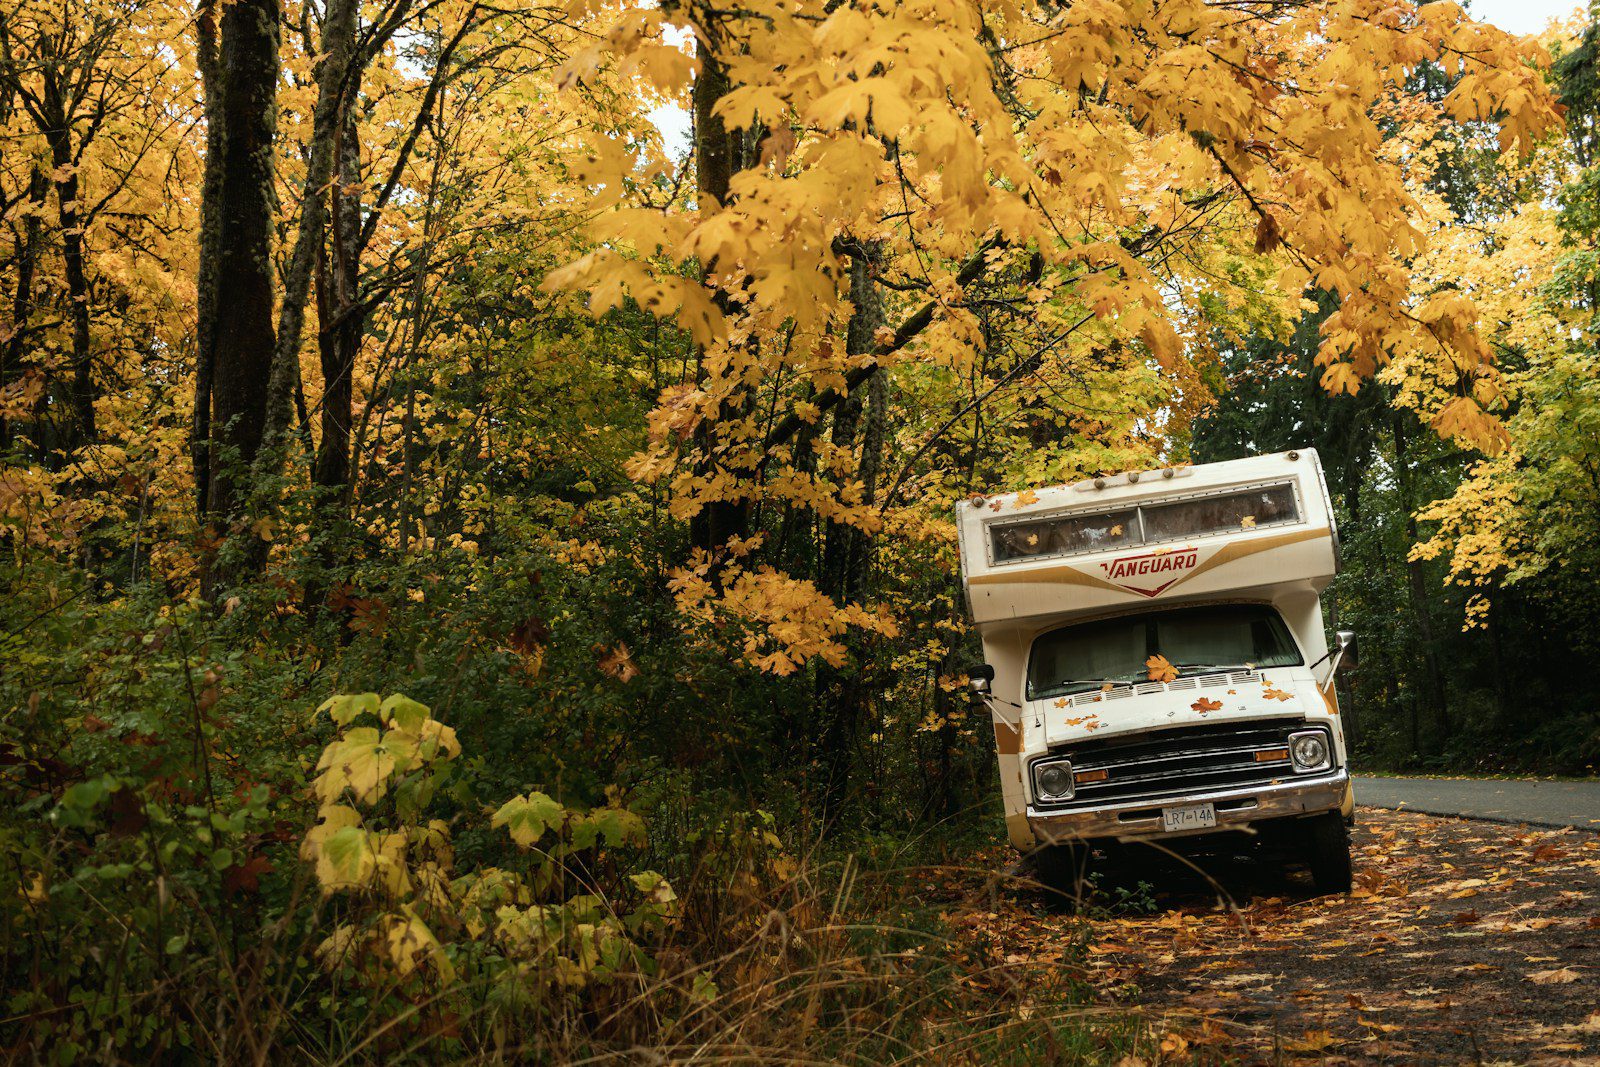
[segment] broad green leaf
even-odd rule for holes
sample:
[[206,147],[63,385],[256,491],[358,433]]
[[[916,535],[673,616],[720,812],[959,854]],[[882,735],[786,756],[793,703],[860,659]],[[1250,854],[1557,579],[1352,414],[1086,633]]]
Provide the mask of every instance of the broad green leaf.
[[362,714],[378,714],[380,707],[380,697],[375,693],[337,695],[331,697],[318,707],[317,713],[327,712],[336,724],[344,726]]
[[315,789],[319,800],[326,804],[336,800],[348,788],[359,803],[374,803],[386,794],[389,778],[396,768],[396,754],[387,737],[381,737],[377,728],[363,727],[348,730],[343,739],[328,745],[318,764],[318,770],[322,772],[316,780]]
[[85,813],[97,806],[107,794],[107,780],[101,776],[71,785],[62,795],[61,806],[75,812]]
[[514,842],[522,848],[531,848],[548,830],[560,827],[565,813],[560,804],[543,793],[535,792],[524,796],[520,795],[506,802],[492,817],[492,825],[506,827]]
[[647,840],[644,821],[637,815],[626,809],[614,807],[596,808],[573,824],[571,842],[574,849],[592,847],[599,839],[612,848],[628,843],[642,848]]
[[417,734],[432,715],[428,707],[401,694],[394,694],[385,699],[382,703],[379,713],[384,722],[398,729]]
[[377,867],[377,858],[367,832],[359,827],[347,826],[336,830],[321,841],[317,849],[316,875],[325,892],[361,887],[369,882]]
[[410,907],[403,907],[399,913],[386,916],[383,922],[383,944],[399,976],[407,976],[424,964],[431,963],[440,979],[447,984],[454,979],[454,968],[445,952],[428,927]]
[[460,756],[461,748],[454,729],[436,720],[426,719],[416,732],[418,752],[422,759],[431,761],[441,756],[448,761]]

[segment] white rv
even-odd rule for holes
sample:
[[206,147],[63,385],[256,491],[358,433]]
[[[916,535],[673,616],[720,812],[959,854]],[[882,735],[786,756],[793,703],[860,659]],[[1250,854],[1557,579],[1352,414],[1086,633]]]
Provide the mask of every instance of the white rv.
[[1352,881],[1347,828],[1354,804],[1332,675],[1342,663],[1354,662],[1354,635],[1342,632],[1329,650],[1319,597],[1338,567],[1338,535],[1318,456],[1310,449],[1219,463],[1134,472],[962,502],[958,517],[964,587],[987,661],[969,674],[991,709],[1010,841],[1035,854],[1041,877],[1056,885],[1072,882],[1094,842],[1170,839],[1241,830],[1300,847],[1321,892],[1347,891]]

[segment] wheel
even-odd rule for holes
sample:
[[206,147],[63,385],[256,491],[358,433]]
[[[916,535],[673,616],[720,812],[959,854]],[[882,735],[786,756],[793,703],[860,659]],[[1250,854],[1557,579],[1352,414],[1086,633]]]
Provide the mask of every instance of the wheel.
[[1033,855],[1034,868],[1039,881],[1051,895],[1080,900],[1085,894],[1091,851],[1085,843],[1042,845]]
[[1353,877],[1349,832],[1341,813],[1330,812],[1305,820],[1307,855],[1315,887],[1319,895],[1341,894],[1350,892]]

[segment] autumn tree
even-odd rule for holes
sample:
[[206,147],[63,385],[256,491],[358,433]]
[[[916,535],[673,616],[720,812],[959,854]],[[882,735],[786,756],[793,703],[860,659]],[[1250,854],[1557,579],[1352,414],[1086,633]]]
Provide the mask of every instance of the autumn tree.
[[[25,352],[46,347],[41,343],[54,329],[48,314],[60,314],[65,338],[63,367],[36,358],[35,367],[48,381],[58,407],[56,437],[38,443],[67,453],[97,438],[97,402],[106,390],[107,357],[117,352],[123,331],[113,326],[111,338],[95,336],[95,317],[127,280],[95,276],[92,234],[111,241],[106,218],[128,238],[147,220],[128,210],[123,193],[155,178],[150,172],[173,146],[173,133],[186,119],[185,109],[170,83],[175,63],[146,35],[162,33],[179,15],[174,6],[164,2],[71,0],[65,3],[19,2],[0,14],[0,121],[11,144],[4,169],[5,214],[15,231],[10,299],[12,322],[0,352],[0,386],[18,381]],[[60,293],[53,295],[57,272],[50,260],[58,256]]]
[[[1153,372],[1177,410],[1191,410],[1201,391],[1187,369],[1216,321],[1290,321],[1293,302],[1312,287],[1333,295],[1316,359],[1326,388],[1350,392],[1400,354],[1416,354],[1469,386],[1432,419],[1440,433],[1492,438],[1497,384],[1472,301],[1452,295],[1414,300],[1407,263],[1424,245],[1424,227],[1400,157],[1384,140],[1384,107],[1421,63],[1439,63],[1462,77],[1441,105],[1452,117],[1497,121],[1503,143],[1528,148],[1556,114],[1529,44],[1465,19],[1452,5],[1208,5],[1180,0],[1135,10],[1114,3],[999,7],[928,4],[719,7],[690,3],[628,13],[570,68],[577,80],[606,62],[664,93],[691,96],[697,181],[694,199],[664,206],[639,201],[629,186],[640,155],[626,137],[594,137],[581,177],[597,191],[596,250],[553,275],[550,284],[585,292],[595,313],[630,299],[680,325],[697,343],[696,373],[663,392],[633,476],[670,485],[673,514],[689,522],[694,549],[676,585],[684,610],[746,627],[748,659],[763,670],[793,672],[814,655],[835,666],[848,660],[847,630],[886,632],[893,625],[837,574],[850,529],[870,539],[894,519],[874,499],[881,482],[911,491],[939,483],[938,465],[882,472],[872,436],[854,429],[889,374],[904,383],[934,368],[963,375],[1003,336],[1026,352],[989,371],[972,401],[949,408],[952,428],[993,400],[1074,391],[1064,415],[1103,443],[1098,462],[1082,437],[1034,443],[1049,477],[1068,478],[1139,449],[1083,401],[1115,380]],[[772,557],[748,517],[801,512],[827,525],[822,565],[791,576],[793,556]],[[672,25],[693,36],[693,56],[673,46]]]

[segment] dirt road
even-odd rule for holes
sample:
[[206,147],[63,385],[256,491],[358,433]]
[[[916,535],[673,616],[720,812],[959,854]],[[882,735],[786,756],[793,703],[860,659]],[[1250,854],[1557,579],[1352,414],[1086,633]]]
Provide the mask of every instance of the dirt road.
[[[1107,1008],[1132,1008],[1167,1029],[1166,1050],[1175,1061],[1373,1063],[1600,1063],[1600,835],[1574,830],[1536,830],[1402,812],[1363,810],[1355,839],[1357,889],[1349,897],[1313,898],[1307,876],[1239,859],[1203,863],[1216,885],[1190,871],[1153,869],[1142,863],[1112,879],[1151,913],[1115,915],[1088,923],[1050,909],[1041,894],[1021,890],[1001,899],[997,924],[1018,963],[1059,953],[1064,940],[1090,930],[1088,979]],[[1135,882],[1153,878],[1159,888],[1146,894]]]

